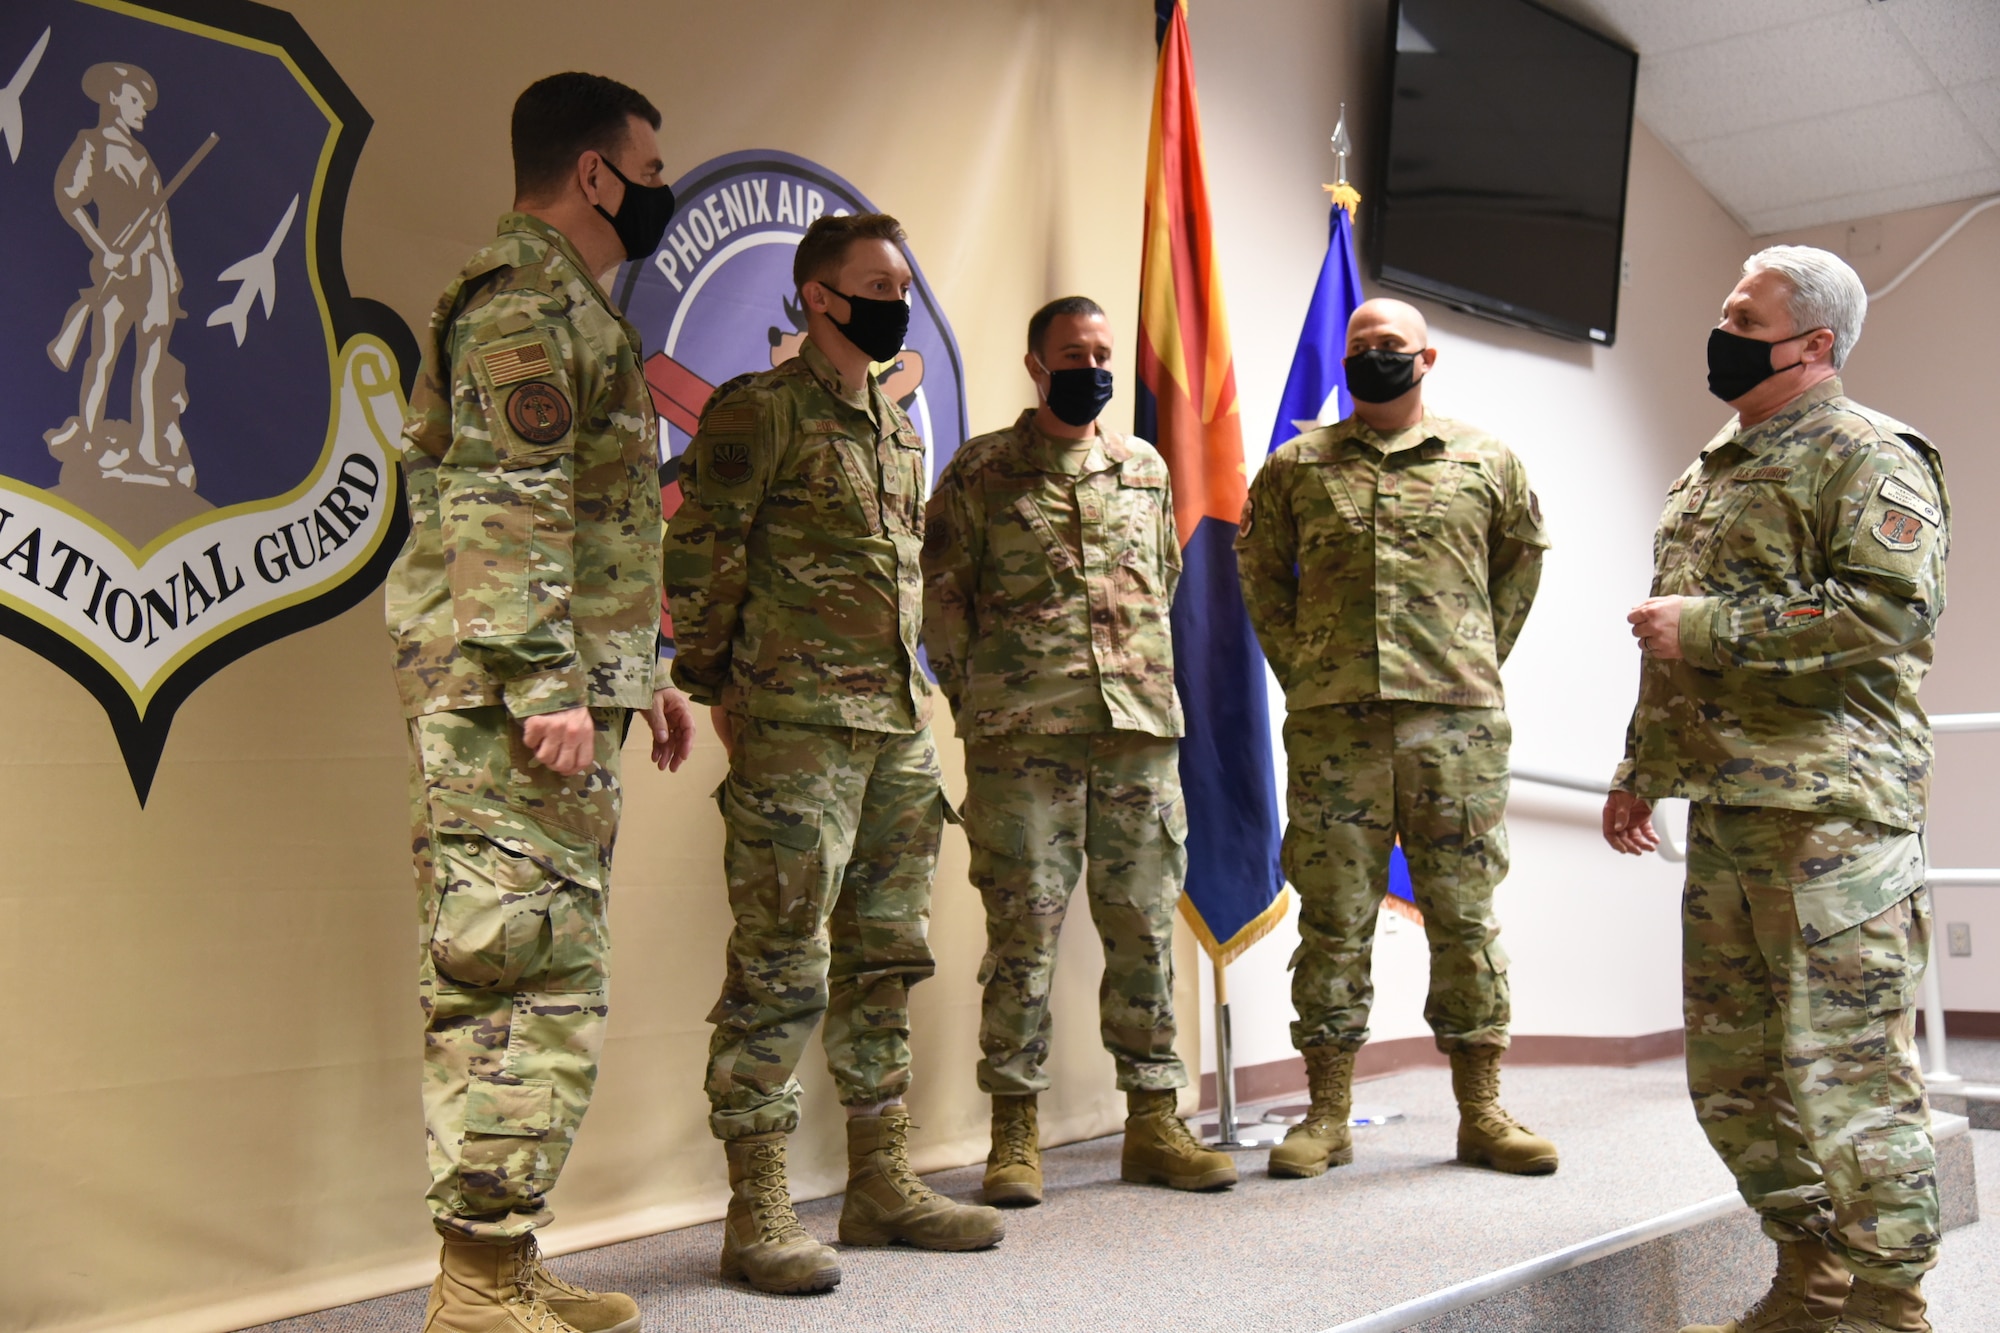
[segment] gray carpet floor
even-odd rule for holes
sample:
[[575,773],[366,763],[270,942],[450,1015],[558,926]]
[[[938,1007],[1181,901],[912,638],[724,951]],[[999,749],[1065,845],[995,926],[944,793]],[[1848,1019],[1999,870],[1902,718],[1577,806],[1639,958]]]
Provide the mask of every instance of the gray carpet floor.
[[[1119,1182],[1117,1138],[1072,1145],[1046,1153],[1047,1203],[1008,1214],[1009,1237],[995,1250],[965,1256],[842,1248],[843,1284],[833,1293],[803,1297],[767,1296],[717,1278],[719,1225],[698,1226],[554,1260],[557,1270],[597,1288],[627,1291],[643,1304],[650,1333],[751,1329],[781,1333],[861,1328],[909,1333],[1082,1333],[1135,1325],[1193,1333],[1244,1329],[1312,1333],[1432,1291],[1727,1191],[1731,1180],[1707,1147],[1689,1110],[1678,1061],[1629,1068],[1525,1068],[1506,1072],[1505,1101],[1520,1118],[1559,1142],[1564,1164],[1555,1176],[1522,1180],[1453,1164],[1456,1119],[1445,1071],[1412,1071],[1363,1084],[1356,1101],[1401,1108],[1404,1120],[1357,1132],[1356,1164],[1308,1182],[1268,1178],[1260,1150],[1237,1154],[1243,1183],[1225,1193],[1189,1195]],[[1936,1327],[1945,1332],[2000,1329],[2000,1216],[1951,1233],[1930,1290]],[[411,1292],[264,1326],[271,1333],[416,1333],[423,1293]],[[1979,1079],[2000,1078],[2000,1042],[1952,1042],[1953,1069]],[[837,1197],[800,1207],[806,1228],[831,1243],[840,1209]],[[932,1187],[964,1199],[975,1198],[981,1170],[970,1167],[929,1177]],[[2000,1132],[1974,1131],[1981,1175],[2000,1180]]]

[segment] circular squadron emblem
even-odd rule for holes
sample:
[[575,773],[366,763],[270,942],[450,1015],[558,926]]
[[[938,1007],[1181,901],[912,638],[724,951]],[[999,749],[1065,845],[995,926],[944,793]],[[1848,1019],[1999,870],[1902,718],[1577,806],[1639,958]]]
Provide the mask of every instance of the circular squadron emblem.
[[406,523],[396,458],[404,391],[416,365],[415,340],[388,308],[350,297],[340,267],[340,205],[370,120],[292,17],[238,0],[170,0],[157,4],[16,0],[0,8],[0,244],[13,259],[0,274],[0,312],[12,334],[0,379],[0,631],[41,653],[91,690],[109,713],[142,804],[177,706],[208,676],[246,651],[343,611],[380,582]]
[[[616,283],[618,299],[649,349],[644,369],[662,420],[663,481],[670,482],[713,387],[742,374],[770,369],[795,356],[805,334],[805,313],[794,292],[791,269],[794,251],[807,226],[820,215],[877,211],[858,189],[820,165],[784,152],[760,150],[729,154],[702,164],[674,182],[675,197],[683,203],[651,260],[626,266]],[[954,336],[913,255],[906,250],[915,277],[912,317],[905,347],[894,362],[879,368],[883,389],[904,408],[923,440],[933,478],[967,436],[962,367]]]

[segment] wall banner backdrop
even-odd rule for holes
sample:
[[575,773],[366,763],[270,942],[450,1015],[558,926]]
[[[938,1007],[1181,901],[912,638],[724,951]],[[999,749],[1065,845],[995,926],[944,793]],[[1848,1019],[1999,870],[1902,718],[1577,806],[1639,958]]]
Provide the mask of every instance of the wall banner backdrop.
[[140,803],[145,803],[175,710],[202,681],[248,651],[346,610],[379,584],[406,526],[396,445],[405,394],[419,359],[409,329],[384,305],[351,297],[341,270],[341,222],[350,177],[371,120],[289,14],[231,0],[139,5],[100,0],[14,0],[0,12],[0,211],[0,316],[15,333],[0,381],[0,631],[49,659],[90,690],[108,713]]
[[[805,333],[805,310],[796,297],[791,268],[798,240],[816,217],[877,211],[855,186],[813,161],[775,150],[750,150],[710,159],[673,182],[680,207],[658,252],[647,261],[625,265],[614,285],[616,297],[649,348],[644,371],[661,417],[662,483],[668,515],[679,507],[678,462],[715,387],[740,375],[769,369],[795,356]],[[881,376],[885,392],[906,411],[923,441],[933,480],[968,434],[962,361],[952,331],[914,256],[905,249],[915,275],[912,317],[904,351]]]

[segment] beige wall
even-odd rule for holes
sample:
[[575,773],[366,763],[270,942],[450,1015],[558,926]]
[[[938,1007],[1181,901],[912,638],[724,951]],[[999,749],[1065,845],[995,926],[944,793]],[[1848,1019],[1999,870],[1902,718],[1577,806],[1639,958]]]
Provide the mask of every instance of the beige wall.
[[[404,746],[376,599],[345,616],[248,656],[198,690],[177,720],[147,809],[139,810],[99,707],[63,674],[12,643],[0,643],[0,683],[11,703],[0,781],[14,848],[0,908],[11,964],[0,976],[0,1069],[0,1168],[16,1185],[0,1279],[0,1330],[101,1327],[224,1328],[424,1281],[432,1263],[417,1085],[416,924],[408,869]],[[1006,422],[1032,392],[1018,365],[1020,332],[1036,304],[1067,289],[1093,291],[1131,328],[1153,52],[1147,0],[1106,3],[591,3],[553,24],[545,4],[310,0],[290,6],[375,119],[345,215],[346,270],[355,293],[384,300],[420,329],[439,290],[510,201],[505,123],[514,93],[538,75],[579,66],[631,81],[662,107],[670,174],[730,150],[774,146],[824,163],[901,218],[964,350],[974,428]],[[707,735],[682,774],[633,773],[616,871],[613,1013],[599,1097],[555,1199],[554,1248],[720,1216],[726,1191],[699,1084],[727,920],[720,883],[719,754]],[[941,974],[916,992],[918,1161],[928,1167],[983,1157],[985,1101],[972,1086],[982,915],[953,833],[938,882],[934,933]],[[1086,921],[1063,958],[1048,1125],[1063,1138],[1107,1132],[1124,1113],[1094,1029],[1098,954]],[[843,1178],[836,1107],[815,1049],[806,1072],[810,1116],[793,1158],[803,1194],[828,1193]],[[943,725],[940,740],[955,791],[960,749]],[[1193,949],[1183,941],[1184,988],[1192,1005]]]

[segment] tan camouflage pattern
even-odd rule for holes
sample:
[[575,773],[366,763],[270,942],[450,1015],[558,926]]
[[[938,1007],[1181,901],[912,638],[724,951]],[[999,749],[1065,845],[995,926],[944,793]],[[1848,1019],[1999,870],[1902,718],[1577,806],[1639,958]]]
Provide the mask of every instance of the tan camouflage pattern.
[[615,311],[565,237],[537,218],[510,212],[499,219],[498,234],[447,288],[432,316],[423,372],[411,397],[402,443],[412,530],[388,577],[386,609],[404,711],[409,715],[503,704],[517,718],[576,706],[646,708],[657,682],[662,527],[656,415],[642,374],[640,334]]
[[491,707],[421,714],[409,721],[413,755],[412,832],[422,949],[419,988],[425,1031],[423,1099],[432,1182],[427,1201],[440,1234],[498,1242],[517,1239],[550,1221],[545,1197],[560,1172],[591,1098],[607,1018],[608,874],[620,803],[619,752],[629,715],[624,709],[592,709],[598,735],[593,769],[567,778],[537,763],[504,707]]
[[901,1095],[910,1085],[908,989],[935,971],[927,935],[932,882],[944,818],[957,819],[945,801],[932,734],[809,725],[738,716],[729,775],[716,794],[726,825],[725,870],[734,925],[728,941],[724,986],[708,1019],[713,1025],[707,1082],[714,1135],[725,1140],[797,1128],[800,1090],[794,1073],[810,1035],[824,1013],[823,1044],[842,1104],[868,1105]]
[[664,569],[677,640],[672,679],[696,701],[771,720],[911,733],[927,723],[930,686],[917,661],[922,614],[921,566],[925,465],[922,440],[872,376],[865,391],[848,394],[830,362],[808,337],[800,354],[773,370],[741,378],[717,388],[680,463],[684,502],[670,523]]
[[1330,706],[1290,712],[1284,728],[1288,768],[1288,819],[1280,863],[1300,897],[1300,944],[1292,959],[1293,1042],[1300,1050],[1320,1044],[1355,1051],[1368,1039],[1376,917],[1388,882],[1390,851],[1400,837],[1432,957],[1424,1016],[1441,1051],[1508,1044],[1510,993],[1492,895],[1510,866],[1505,824],[1511,728],[1504,711],[1395,701]]
[[1538,587],[1547,534],[1523,464],[1504,444],[1465,424],[1426,414],[1418,426],[1385,440],[1355,416],[1308,432],[1275,450],[1251,483],[1235,540],[1240,579],[1250,618],[1291,710],[1383,699],[1497,708],[1505,704],[1500,671],[1525,622]]
[[1688,1082],[1701,1126],[1770,1236],[1782,1243],[1820,1236],[1858,1277],[1883,1286],[1910,1287],[1936,1262],[1940,1220],[1929,1110],[1914,1043],[1919,982],[1930,951],[1931,912],[1918,835],[1877,821],[1823,812],[1702,802],[1692,808],[1683,919]]
[[1941,461],[1929,443],[1909,427],[1852,402],[1834,378],[1810,389],[1770,420],[1744,432],[1728,424],[1673,485],[1656,534],[1653,596],[1682,595],[1681,661],[1647,657],[1616,785],[1651,801],[1667,797],[1849,814],[1912,830],[1924,822],[1932,760],[1931,730],[1916,694],[1933,658],[1933,639],[1944,604],[1950,513]]
[[1023,735],[975,739],[967,743],[968,792],[963,813],[971,854],[971,877],[986,905],[988,947],[977,977],[983,989],[978,1084],[988,1094],[1022,1095],[1044,1091],[1051,1028],[1050,995],[1060,934],[1075,885],[1084,876],[1093,924],[1103,947],[1105,968],[1099,991],[1100,1033],[1124,1091],[1185,1087],[1188,1075],[1174,1048],[1172,923],[1186,873],[1186,815],[1179,784],[1177,740],[1127,731],[1092,734]]
[[962,738],[1121,731],[1176,738],[1185,728],[1173,678],[1170,608],[1182,567],[1166,465],[1149,443],[1100,428],[1081,450],[1035,431],[1030,409],[1012,427],[967,441],[948,465],[929,504],[925,547],[925,645]]

